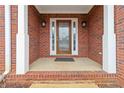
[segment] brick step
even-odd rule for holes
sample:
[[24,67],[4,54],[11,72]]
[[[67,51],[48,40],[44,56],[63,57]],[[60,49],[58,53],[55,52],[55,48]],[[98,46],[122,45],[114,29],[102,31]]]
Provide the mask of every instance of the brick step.
[[90,88],[94,87],[98,87],[96,83],[95,84],[95,80],[72,80],[74,81],[70,80],[56,80],[54,81],[48,80],[46,81],[33,81],[30,87],[33,88],[46,88],[44,87],[49,88],[85,88],[83,87],[87,88],[85,87],[92,87]]
[[102,78],[103,79],[116,79],[116,75],[114,74],[109,74],[102,72],[74,72],[76,71],[68,72],[49,72],[45,71],[47,72],[31,72],[24,74],[26,75],[21,75],[9,74],[6,79],[9,80],[15,80],[13,81],[18,80],[97,80]]
[[71,84],[75,83],[75,84],[88,83],[95,83],[95,80],[41,80],[37,81],[34,81],[31,83],[36,84]]
[[55,87],[66,87],[64,88],[71,87],[83,87],[81,88],[86,87],[120,87],[116,84],[115,80],[103,80],[99,81],[95,80],[40,80],[38,81],[34,81],[32,82],[30,87],[34,88],[35,87],[40,87],[38,88],[43,87],[50,87],[48,88]]
[[113,79],[99,79],[97,80],[8,80],[6,81],[6,85],[9,87],[14,87],[12,86],[17,87],[29,87],[33,84],[79,84],[77,85],[84,84],[89,84],[90,85],[95,84],[99,86],[97,87],[121,87],[117,85],[117,81]]

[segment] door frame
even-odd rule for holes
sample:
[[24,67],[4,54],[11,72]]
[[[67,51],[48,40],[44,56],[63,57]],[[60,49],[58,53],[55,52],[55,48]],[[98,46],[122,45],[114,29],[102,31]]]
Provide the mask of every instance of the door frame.
[[[71,20],[56,20],[56,34],[57,32],[56,37],[56,44],[57,52],[56,50],[57,55],[60,54],[64,55],[65,54],[71,54],[71,49],[72,45],[71,42],[72,44],[71,39]],[[59,51],[58,43],[59,43],[58,39],[59,33],[59,22],[68,22],[69,24],[69,50],[70,51],[66,52]]]
[[[50,56],[56,56],[57,55],[57,51],[56,44],[57,46],[56,39],[57,38],[56,35],[57,33],[56,32],[57,28],[56,30],[56,24],[57,22],[55,21],[60,20],[71,20],[71,33],[72,31],[71,36],[71,54],[68,55],[74,55],[72,56],[77,55],[78,55],[78,18],[50,18]],[[75,45],[76,49],[74,51],[74,44],[73,39],[74,41],[73,35],[74,31],[72,30],[74,30],[73,26],[73,22],[77,23],[76,24],[76,30],[75,28],[76,32],[76,44]],[[54,36],[55,40],[54,38],[54,45],[52,42],[52,36],[53,32],[54,32]],[[53,30],[52,26],[52,22],[54,22],[55,26],[54,27],[54,31]],[[55,47],[54,50],[52,49],[53,45]],[[66,55],[67,55],[67,54],[66,53]]]

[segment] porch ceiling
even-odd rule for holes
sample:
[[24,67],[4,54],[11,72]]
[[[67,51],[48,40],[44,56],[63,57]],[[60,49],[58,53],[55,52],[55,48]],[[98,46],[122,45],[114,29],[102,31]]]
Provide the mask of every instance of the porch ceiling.
[[75,14],[86,14],[90,11],[93,6],[94,5],[35,5],[36,9],[40,12],[39,13],[43,14],[47,13],[48,14],[54,14],[57,13],[55,14],[65,13],[70,14],[68,13]]

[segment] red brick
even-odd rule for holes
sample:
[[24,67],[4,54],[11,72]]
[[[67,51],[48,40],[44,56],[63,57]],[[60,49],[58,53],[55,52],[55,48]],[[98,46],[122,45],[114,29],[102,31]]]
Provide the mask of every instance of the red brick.
[[88,17],[88,41],[89,39],[88,46],[89,47],[88,50],[89,50],[88,53],[88,57],[97,62],[101,64],[102,64],[102,55],[99,54],[100,51],[102,54],[102,43],[103,29],[103,6],[94,6],[90,11]]

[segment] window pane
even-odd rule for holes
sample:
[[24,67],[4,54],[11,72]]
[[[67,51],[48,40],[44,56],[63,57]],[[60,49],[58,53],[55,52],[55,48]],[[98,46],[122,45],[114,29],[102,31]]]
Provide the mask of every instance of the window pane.
[[55,30],[54,32],[55,29],[54,22],[52,22],[52,49],[54,52],[55,46],[54,47],[55,41],[55,32],[54,34]]
[[77,23],[73,22],[73,50],[76,51],[76,24]]
[[54,27],[54,22],[52,22],[52,27]]
[[54,33],[52,33],[52,49],[54,52]]
[[59,39],[58,37],[59,41],[59,44],[58,45],[60,50],[63,51],[68,51],[69,49],[69,24],[66,22],[62,22],[60,23],[59,24]]
[[75,32],[73,37],[74,39],[73,43],[74,45],[73,49],[75,52],[76,48],[76,35]]
[[73,28],[76,28],[76,24],[77,23],[73,22]]

